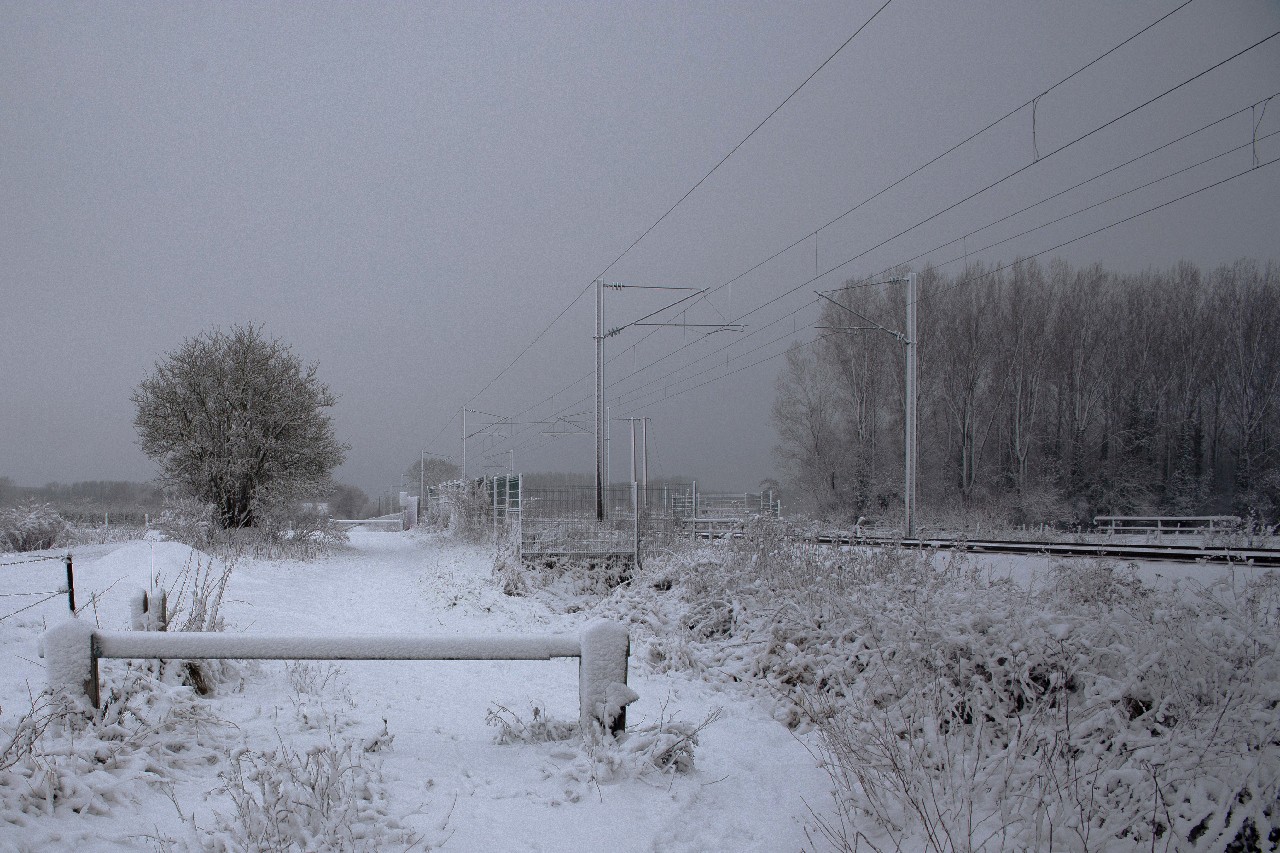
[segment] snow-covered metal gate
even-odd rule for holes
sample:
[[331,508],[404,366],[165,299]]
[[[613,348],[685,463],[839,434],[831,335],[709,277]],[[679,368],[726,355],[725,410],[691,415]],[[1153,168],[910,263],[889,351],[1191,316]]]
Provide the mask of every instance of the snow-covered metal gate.
[[100,706],[99,659],[382,660],[545,660],[575,657],[579,659],[580,725],[585,736],[595,724],[617,733],[625,728],[625,706],[638,697],[627,686],[630,639],[626,625],[601,619],[590,624],[578,635],[491,636],[475,637],[400,635],[388,636],[260,635],[207,632],[99,631],[86,621],[74,617],[44,632],[42,643],[51,687],[82,694],[95,709]]

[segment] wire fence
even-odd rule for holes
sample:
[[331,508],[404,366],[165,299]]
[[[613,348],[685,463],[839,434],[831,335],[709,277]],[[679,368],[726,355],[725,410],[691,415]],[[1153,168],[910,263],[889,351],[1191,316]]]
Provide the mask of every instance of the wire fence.
[[[75,612],[73,558],[71,554],[49,555],[12,560],[0,560],[0,569],[17,566],[26,566],[44,562],[59,562],[64,564],[66,573],[66,585],[53,590],[48,589],[13,591],[0,593],[0,599],[15,599],[42,596],[39,600],[0,615],[0,623],[66,594],[70,611]],[[45,581],[41,586],[48,586],[48,578],[41,573],[39,577]]]

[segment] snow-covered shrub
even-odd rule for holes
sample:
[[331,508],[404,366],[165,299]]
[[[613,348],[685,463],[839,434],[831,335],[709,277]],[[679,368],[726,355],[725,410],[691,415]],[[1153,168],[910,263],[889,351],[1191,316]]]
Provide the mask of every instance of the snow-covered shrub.
[[254,556],[270,559],[289,559],[310,560],[332,551],[347,541],[347,533],[330,518],[327,512],[321,512],[312,504],[297,501],[289,496],[277,498],[267,492],[254,501],[255,527],[226,532]]
[[591,745],[589,752],[596,764],[600,780],[622,777],[643,776],[653,771],[661,773],[688,773],[694,769],[695,751],[700,733],[719,718],[721,710],[715,709],[698,724],[672,719],[662,719],[655,723],[634,726],[615,736],[606,735]]
[[0,510],[0,542],[9,550],[21,552],[53,548],[69,529],[67,523],[49,503],[27,503],[16,507]]
[[696,748],[699,734],[720,717],[718,708],[697,724],[663,717],[653,723],[635,725],[615,735],[596,727],[586,739],[580,737],[580,723],[550,718],[539,704],[533,703],[531,719],[527,722],[508,708],[495,704],[486,714],[486,723],[498,729],[495,739],[498,744],[541,744],[571,742],[575,751],[567,753],[561,748],[555,755],[560,758],[572,757],[572,764],[565,772],[566,781],[592,785],[655,775],[691,772],[694,768]]
[[[331,662],[318,662],[299,660],[285,662],[285,670],[290,686],[297,695],[322,695],[328,690],[343,682],[343,670]],[[345,692],[345,684],[341,687]]]
[[1111,849],[1114,845],[1209,850],[1250,849],[1249,839],[1280,843],[1280,596],[1276,582],[1186,592],[1140,590],[1093,565],[1078,586],[1060,583],[1034,597],[1011,585],[976,585],[932,592],[903,607],[893,596],[873,591],[852,608],[836,655],[815,655],[800,703],[817,725],[824,762],[836,786],[841,823],[825,825],[837,845],[852,849],[858,841],[836,831],[873,820],[885,842],[934,850],[1021,849]]
[[1249,583],[1152,589],[1139,582],[1132,567],[1108,561],[1070,560],[1054,565],[1045,581],[1033,588],[990,577],[976,557],[929,556],[916,551],[813,548],[750,532],[744,541],[700,546],[662,560],[601,604],[596,612],[628,617],[641,661],[658,670],[680,668],[739,684],[777,701],[777,718],[799,730],[816,730],[819,751],[836,793],[835,817],[816,819],[820,835],[836,849],[1120,849],[1273,850],[1280,843],[1280,575],[1267,574]]
[[494,559],[494,574],[504,594],[510,596],[524,596],[530,591],[518,554],[518,542],[515,536],[509,535],[499,540]]
[[210,551],[216,543],[218,527],[214,505],[192,498],[176,496],[168,496],[156,525],[167,538],[187,545],[198,550]]
[[1096,604],[1106,606],[1114,606],[1139,600],[1151,592],[1137,578],[1137,565],[1132,562],[1119,567],[1112,559],[1073,559],[1051,561],[1048,590],[1048,596],[1071,605],[1083,605]]
[[579,723],[553,719],[547,715],[545,710],[539,703],[531,703],[531,720],[526,723],[519,715],[501,705],[494,705],[487,711],[485,719],[486,724],[497,728],[496,742],[503,745],[517,743],[541,743],[565,741],[578,736]]
[[220,739],[225,728],[188,689],[166,685],[143,667],[127,666],[110,678],[101,708],[89,715],[67,695],[49,691],[32,698],[32,707],[13,722],[2,726],[9,746],[0,765],[0,820],[23,826],[31,815],[105,815],[119,807],[133,808],[140,795],[135,784],[158,785],[169,781],[175,772],[208,765],[224,747]]
[[347,534],[326,515],[293,500],[276,500],[268,495],[254,502],[256,526],[224,530],[217,522],[216,506],[190,498],[178,497],[168,499],[157,524],[168,538],[188,545],[198,550],[233,558],[246,554],[269,559],[289,559],[310,560],[331,551],[347,541]]
[[464,481],[458,480],[439,485],[441,496],[432,520],[443,525],[450,534],[464,541],[475,542],[487,538],[492,532],[490,503],[483,481],[468,480]]
[[[371,734],[361,732],[360,721],[350,712],[356,707],[338,667],[301,662],[286,672],[296,695],[290,697],[296,729],[287,727],[287,716],[279,719],[287,731],[277,731],[275,744],[264,746],[246,742],[228,752],[218,788],[210,795],[225,798],[214,807],[214,825],[200,827],[190,818],[197,849],[213,853],[256,853],[260,851],[340,851],[344,853],[414,848],[421,840],[392,815],[378,754],[391,748],[394,738],[383,719],[381,729]],[[341,700],[335,703],[328,701],[335,692]]]
[[615,554],[604,553],[594,556],[586,554],[528,559],[518,569],[528,591],[537,590],[544,596],[561,599],[565,607],[575,611],[582,605],[581,599],[603,598],[630,582],[634,573],[634,561],[631,554]]
[[110,544],[129,542],[146,538],[147,529],[141,525],[114,524],[108,525],[90,525],[78,524],[69,527],[62,541],[66,547],[72,548],[80,546]]
[[[235,558],[218,558],[193,552],[167,592],[167,623],[163,630],[190,632],[218,632],[224,630],[225,624],[221,608],[226,589],[235,565]],[[201,695],[211,694],[218,683],[238,680],[241,672],[239,664],[226,660],[190,660],[167,663],[167,670],[180,672],[182,680],[191,686]]]
[[215,811],[215,827],[201,832],[201,847],[210,853],[255,853],[259,851],[296,851],[300,853],[378,851],[416,846],[418,839],[388,813],[387,795],[379,769],[365,758],[366,751],[352,739],[331,733],[328,739],[299,750],[284,743],[266,751],[244,747],[232,751],[218,791],[232,801],[230,811]]
[[67,704],[56,697],[53,692],[45,690],[30,697],[30,706],[11,719],[3,719],[3,709],[0,709],[0,772],[7,771],[16,764],[27,759],[41,741],[46,730],[68,710]]

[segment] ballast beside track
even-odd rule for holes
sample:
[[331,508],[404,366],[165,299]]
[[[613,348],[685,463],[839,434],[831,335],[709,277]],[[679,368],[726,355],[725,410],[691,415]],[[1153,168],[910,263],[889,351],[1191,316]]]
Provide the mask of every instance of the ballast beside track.
[[1251,548],[1203,547],[1183,545],[1154,545],[1041,542],[953,539],[933,538],[903,539],[836,533],[826,533],[803,537],[821,544],[853,546],[921,548],[1009,554],[1068,557],[1108,557],[1131,560],[1228,563],[1280,568],[1280,549]]

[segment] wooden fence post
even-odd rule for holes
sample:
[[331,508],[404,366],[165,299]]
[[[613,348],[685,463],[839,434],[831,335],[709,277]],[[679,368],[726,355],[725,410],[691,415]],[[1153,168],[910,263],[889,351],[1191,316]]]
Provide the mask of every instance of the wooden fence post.
[[68,603],[70,612],[74,616],[76,610],[75,603],[73,560],[72,554],[68,553],[64,558],[66,567],[67,587]]

